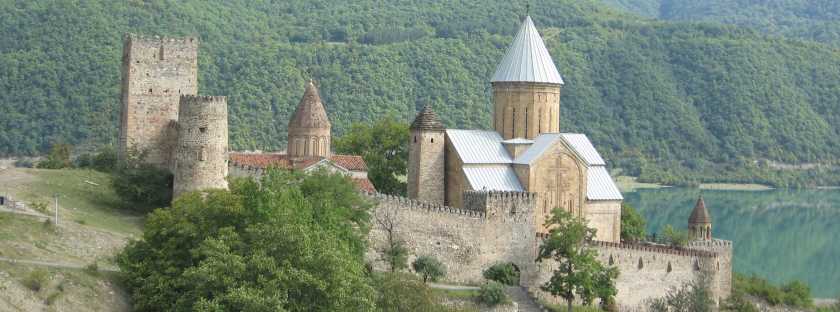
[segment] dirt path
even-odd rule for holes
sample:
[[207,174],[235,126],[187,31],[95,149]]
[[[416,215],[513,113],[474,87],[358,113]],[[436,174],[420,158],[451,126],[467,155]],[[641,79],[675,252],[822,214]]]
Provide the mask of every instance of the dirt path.
[[[86,265],[82,264],[66,262],[57,262],[34,260],[30,260],[16,259],[4,257],[0,256],[0,261],[5,262],[12,264],[19,264],[39,266],[43,266],[56,268],[71,269],[77,269],[79,270],[86,269]],[[99,267],[96,271],[107,272],[119,272],[119,269],[115,267]]]

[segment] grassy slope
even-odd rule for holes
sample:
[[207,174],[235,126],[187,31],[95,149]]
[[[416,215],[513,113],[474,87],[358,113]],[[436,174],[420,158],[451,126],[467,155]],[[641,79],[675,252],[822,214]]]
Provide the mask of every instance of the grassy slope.
[[[100,267],[113,265],[112,257],[129,239],[142,231],[142,217],[117,209],[119,201],[110,186],[108,175],[89,170],[55,170],[12,169],[0,171],[0,184],[6,193],[17,199],[28,203],[37,202],[51,202],[52,194],[60,193],[60,224],[58,228],[41,218],[0,212],[0,256],[15,259],[44,261],[78,265],[97,263]],[[32,270],[39,269],[33,266],[0,262],[0,311],[54,311],[65,310],[72,306],[72,311],[129,311],[126,297],[115,283],[115,277],[111,274],[92,274],[78,269],[48,269],[48,281],[43,289],[35,291],[25,287],[23,283]],[[44,214],[52,216],[52,205]],[[95,186],[84,181],[100,184]]]

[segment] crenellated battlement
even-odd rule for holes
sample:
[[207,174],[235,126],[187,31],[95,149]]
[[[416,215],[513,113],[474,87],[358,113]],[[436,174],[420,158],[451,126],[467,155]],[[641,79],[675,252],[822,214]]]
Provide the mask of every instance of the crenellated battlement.
[[[600,241],[592,241],[591,245],[597,247],[615,248],[619,249],[632,250],[646,252],[689,257],[696,257],[715,258],[719,256],[718,252],[687,248],[678,248],[661,245],[652,245],[637,243],[619,243]],[[549,234],[541,233],[537,233],[537,240],[543,240],[548,238]],[[688,247],[693,247],[690,243]],[[729,241],[720,241],[724,243]],[[712,241],[708,243],[714,243]]]
[[733,244],[732,241],[715,239],[708,241],[692,241],[688,243],[688,247],[694,247],[715,248],[724,248],[728,247],[731,248]]
[[143,44],[175,44],[179,45],[188,44],[198,45],[199,41],[198,37],[191,36],[183,37],[171,37],[152,35],[143,35],[131,33],[127,33],[124,37],[125,41],[135,42]]
[[413,210],[417,210],[435,213],[443,213],[463,216],[473,218],[485,219],[486,215],[484,212],[457,208],[410,199],[406,197],[392,195],[379,193],[363,193],[366,195],[380,202],[380,204],[384,204],[404,209]]

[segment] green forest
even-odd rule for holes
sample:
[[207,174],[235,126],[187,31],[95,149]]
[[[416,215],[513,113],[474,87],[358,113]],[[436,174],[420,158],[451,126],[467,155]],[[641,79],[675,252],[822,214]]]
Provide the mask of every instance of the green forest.
[[[491,112],[489,79],[525,12],[525,4],[498,0],[419,2],[393,1],[267,0],[193,1],[154,0],[22,1],[0,0],[0,121],[0,155],[33,155],[45,153],[53,143],[70,143],[80,152],[116,142],[118,129],[121,44],[125,33],[173,36],[200,35],[200,92],[205,95],[227,95],[230,106],[230,140],[232,149],[280,149],[285,146],[286,124],[309,78],[317,79],[337,137],[343,135],[353,122],[368,122],[389,116],[408,122],[422,105],[431,104],[448,127],[489,128]],[[840,142],[840,51],[830,45],[796,38],[772,37],[751,28],[702,23],[655,20],[608,6],[597,0],[530,1],[532,15],[566,83],[561,100],[561,131],[586,133],[613,164],[629,174],[666,182],[712,179],[777,183],[785,173],[768,172],[764,159],[786,163],[835,162]],[[797,183],[832,183],[824,171],[797,174]]]
[[705,0],[701,1],[691,0],[601,0],[617,8],[628,10],[644,16],[668,20],[713,22],[751,27],[768,34],[807,39],[830,44],[836,46],[840,46],[840,2],[833,0]]

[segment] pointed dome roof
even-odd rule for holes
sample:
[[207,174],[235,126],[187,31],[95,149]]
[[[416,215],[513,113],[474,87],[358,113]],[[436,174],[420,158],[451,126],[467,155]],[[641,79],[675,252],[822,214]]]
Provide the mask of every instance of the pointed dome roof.
[[694,210],[693,210],[689,219],[689,224],[696,224],[711,223],[711,218],[706,208],[704,200],[702,196],[700,196],[695,206]]
[[558,84],[564,84],[564,83],[530,16],[527,16],[523,22],[518,32],[492,77],[491,82],[532,82]]
[[436,114],[429,105],[426,105],[416,116],[409,129],[430,130],[445,130],[443,125]]
[[289,123],[289,128],[295,127],[298,128],[330,128],[331,125],[320,97],[319,92],[313,80],[309,80],[306,85],[304,94],[293,115]]

